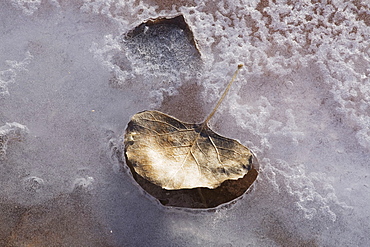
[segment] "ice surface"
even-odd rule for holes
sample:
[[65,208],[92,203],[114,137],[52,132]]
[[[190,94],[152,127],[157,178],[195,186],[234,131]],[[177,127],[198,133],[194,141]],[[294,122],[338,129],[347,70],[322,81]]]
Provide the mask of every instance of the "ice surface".
[[[75,1],[47,0],[6,0],[0,2],[0,134],[2,158],[0,164],[0,245],[20,246],[37,243],[41,246],[50,246],[51,239],[58,239],[60,245],[114,246],[368,246],[370,242],[370,167],[370,3],[366,1],[325,0],[297,1],[244,0],[194,1],[79,0]],[[254,190],[231,207],[200,213],[163,209],[140,190],[128,173],[119,166],[114,156],[127,123],[132,115],[141,110],[152,108],[164,111],[186,121],[200,121],[211,108],[239,63],[245,65],[224,103],[211,122],[212,128],[221,134],[236,139],[253,150],[259,158],[261,171]],[[175,17],[182,14],[194,35],[201,57],[186,53],[176,34],[164,42],[174,49],[169,53],[157,42],[138,40],[126,43],[122,40],[125,34],[147,20],[159,17]],[[163,68],[155,69],[161,53],[166,58]],[[46,229],[54,237],[44,238]],[[137,47],[146,54],[137,55]]]
[[13,83],[15,82],[16,74],[19,71],[26,70],[25,66],[29,63],[32,58],[32,56],[28,51],[26,54],[26,58],[22,61],[21,62],[13,61],[6,60],[5,62],[9,68],[5,70],[0,71],[0,97],[3,97],[9,94],[8,88],[8,84]]
[[28,131],[27,127],[18,123],[6,123],[5,125],[0,127],[0,159],[6,159],[6,151],[8,146],[8,142],[10,141],[17,140],[22,140],[24,137],[28,132]]

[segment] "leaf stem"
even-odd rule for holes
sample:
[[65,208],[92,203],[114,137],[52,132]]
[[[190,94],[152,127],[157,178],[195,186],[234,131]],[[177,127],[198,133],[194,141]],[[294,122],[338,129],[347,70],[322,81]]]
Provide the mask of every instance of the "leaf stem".
[[212,111],[208,116],[204,122],[204,125],[207,125],[209,121],[213,116],[219,107],[230,89],[232,84],[236,78],[238,73],[243,66],[242,64],[239,64],[238,67],[229,83],[228,84],[222,95],[218,101],[216,105],[213,109]]

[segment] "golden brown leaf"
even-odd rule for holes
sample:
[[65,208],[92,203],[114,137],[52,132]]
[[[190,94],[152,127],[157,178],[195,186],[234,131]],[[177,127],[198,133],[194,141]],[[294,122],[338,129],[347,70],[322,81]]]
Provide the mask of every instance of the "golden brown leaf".
[[226,180],[236,180],[243,177],[251,169],[253,155],[250,150],[235,140],[221,136],[214,132],[208,127],[207,122],[200,124],[194,124],[184,123],[175,118],[158,111],[145,111],[134,115],[128,125],[125,137],[125,146],[127,159],[130,161],[136,173],[153,183],[167,190],[189,189],[193,188],[204,187],[213,189],[217,187]]
[[[258,166],[255,158],[251,151],[237,141],[221,136],[214,132],[208,127],[208,123],[225,97],[242,66],[240,65],[213,110],[202,124],[185,123],[173,117],[157,111],[146,111],[135,114],[132,118],[127,127],[124,141],[126,161],[138,183],[143,187],[148,187],[150,193],[160,198],[168,194],[169,198],[160,199],[161,204],[186,205],[163,201],[183,194],[180,190],[186,189],[193,194],[190,190],[197,187],[202,205],[193,207],[207,207],[211,204],[217,205],[237,197],[247,190],[256,178]],[[206,199],[204,193],[209,194],[206,189],[215,190],[210,195],[217,197],[230,187],[228,181],[236,181],[240,181],[238,189],[235,193],[230,193],[222,199],[212,202],[212,196]],[[179,191],[172,194],[168,191]],[[249,176],[249,170],[253,171]]]

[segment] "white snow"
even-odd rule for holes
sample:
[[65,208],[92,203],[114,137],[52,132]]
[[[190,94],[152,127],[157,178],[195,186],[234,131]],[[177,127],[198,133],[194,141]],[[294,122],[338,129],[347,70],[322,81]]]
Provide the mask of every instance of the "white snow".
[[[72,1],[50,0],[4,0],[0,4],[0,204],[13,203],[22,207],[45,206],[50,200],[77,190],[93,195],[87,202],[100,225],[104,225],[106,237],[116,246],[171,246],[370,246],[370,240],[370,32],[370,2],[341,0],[287,1],[255,0],[192,1],[80,0]],[[164,209],[144,195],[127,172],[120,170],[114,155],[130,117],[137,112],[147,109],[169,109],[168,113],[186,121],[200,121],[208,113],[240,62],[245,66],[219,110],[211,121],[212,128],[222,135],[237,139],[256,153],[260,163],[260,173],[254,190],[229,208],[222,208],[212,212],[192,212]],[[179,38],[173,39],[168,54],[154,42],[150,47],[122,42],[123,35],[148,19],[182,14],[192,30],[201,54],[201,60],[186,52],[187,47],[179,45]],[[158,67],[159,50],[165,60]],[[93,246],[91,240],[86,238],[86,245]]]

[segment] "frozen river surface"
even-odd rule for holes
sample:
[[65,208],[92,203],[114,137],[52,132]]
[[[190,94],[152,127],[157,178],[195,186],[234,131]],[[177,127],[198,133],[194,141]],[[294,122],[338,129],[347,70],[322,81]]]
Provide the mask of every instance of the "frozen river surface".
[[[252,246],[370,246],[370,2],[366,0],[349,1],[345,0],[277,1],[268,0],[180,1],[90,0],[1,0],[0,8],[0,246]],[[211,109],[239,63],[245,65],[224,102],[209,124],[220,134],[236,139],[253,150],[259,159],[260,173],[253,190],[233,205],[209,212],[189,211],[164,208],[144,194],[114,155],[131,116],[137,112],[148,109],[160,110],[188,122],[201,122]],[[148,26],[139,37],[129,38],[126,34],[147,20],[182,15],[193,34],[193,43],[181,28],[172,27],[155,31]]]

